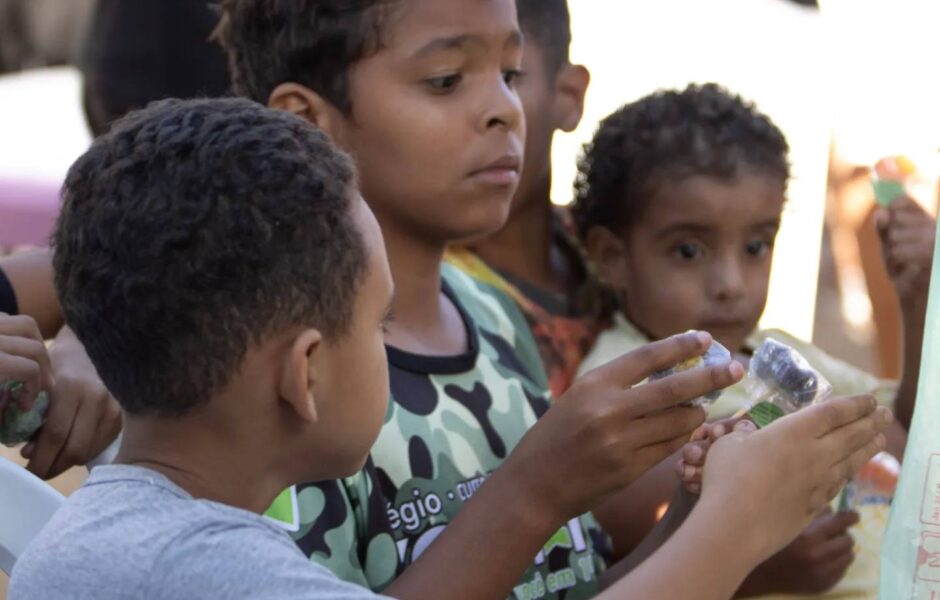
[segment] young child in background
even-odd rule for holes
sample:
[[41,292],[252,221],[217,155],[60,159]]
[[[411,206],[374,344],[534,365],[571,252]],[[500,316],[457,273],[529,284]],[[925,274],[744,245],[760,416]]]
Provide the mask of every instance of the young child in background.
[[[604,282],[617,292],[622,305],[612,328],[600,335],[595,348],[582,365],[583,372],[621,353],[653,340],[692,328],[707,330],[744,362],[763,340],[770,337],[794,347],[832,383],[835,395],[873,393],[883,405],[896,404],[900,413],[913,402],[908,379],[916,386],[920,350],[907,355],[904,384],[879,380],[783,332],[757,329],[766,301],[774,243],[781,219],[789,176],[788,146],[782,133],[750,104],[712,84],[658,93],[626,106],[603,121],[581,160],[574,213],[585,245]],[[857,519],[854,513],[824,514],[793,545],[756,572],[741,591],[752,596],[759,592],[819,593],[835,586],[830,597],[868,598],[877,593],[879,547],[888,512],[887,505],[863,507],[859,526],[854,529],[857,557],[847,530]],[[884,218],[885,251],[897,282],[911,281],[899,290],[907,321],[923,319],[927,288],[913,273],[929,273],[930,248],[904,248],[900,242],[911,228],[930,226],[930,218],[908,201],[899,201]],[[742,384],[725,391],[709,412],[710,419],[722,419],[737,412],[748,400]],[[667,501],[672,482],[641,481],[652,490],[648,511]],[[919,347],[923,329],[911,331],[910,347]]]

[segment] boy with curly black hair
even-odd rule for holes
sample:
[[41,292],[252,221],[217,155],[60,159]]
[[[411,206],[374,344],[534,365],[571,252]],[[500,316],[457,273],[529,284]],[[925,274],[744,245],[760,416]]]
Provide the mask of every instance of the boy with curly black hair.
[[[743,362],[769,336],[795,347],[833,384],[836,395],[872,393],[884,404],[910,405],[913,386],[881,381],[783,332],[757,329],[767,298],[772,254],[783,211],[790,172],[787,141],[779,129],[753,105],[712,83],[676,91],[662,91],[625,106],[604,120],[581,158],[574,214],[584,243],[605,282],[615,290],[623,308],[582,365],[583,372],[622,352],[690,328],[707,330]],[[855,550],[848,529],[859,520],[854,512],[822,515],[796,542],[754,573],[741,591],[750,594],[773,592],[820,593],[842,582],[833,593],[860,597],[877,592],[878,550],[888,506],[863,506],[860,528],[854,530],[859,545]],[[650,476],[633,487],[649,497],[646,508],[637,518],[651,515],[668,496],[672,480]],[[724,419],[738,411],[748,401],[742,384],[727,390],[709,412],[710,419]],[[914,323],[926,308],[925,286],[901,295],[906,317]],[[909,217],[909,201],[894,205],[893,236],[930,217]],[[906,376],[916,384],[919,355],[912,355]],[[910,331],[918,348],[923,326]],[[890,258],[898,244],[888,242],[885,249]],[[909,264],[905,269],[916,271],[928,265]]]
[[[284,532],[257,514],[290,482],[347,475],[361,467],[383,419],[388,392],[383,330],[393,292],[380,229],[356,190],[352,163],[304,120],[239,99],[160,102],[119,122],[73,165],[66,179],[62,211],[54,235],[55,282],[65,317],[124,411],[124,439],[115,465],[97,467],[16,563],[11,584],[11,598],[236,597],[308,597],[312,589],[329,598],[372,597],[367,591],[337,581],[328,571],[311,566]],[[352,363],[370,377],[343,376]],[[251,561],[263,574],[231,568]]]

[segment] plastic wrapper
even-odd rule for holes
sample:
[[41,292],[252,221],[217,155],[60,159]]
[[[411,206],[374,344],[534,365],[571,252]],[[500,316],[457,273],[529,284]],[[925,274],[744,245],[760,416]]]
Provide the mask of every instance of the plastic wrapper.
[[862,507],[868,505],[890,505],[895,492],[900,472],[900,464],[896,458],[887,452],[882,452],[866,463],[855,477],[847,483],[840,496],[838,507],[840,511],[858,510]]
[[[711,345],[703,355],[682,362],[671,368],[655,373],[649,377],[650,381],[658,380],[690,369],[724,365],[730,363],[732,359],[730,351],[717,341],[713,341]],[[707,408],[719,398],[722,392],[718,390],[683,404],[686,406],[691,406]]]
[[880,206],[889,206],[898,198],[907,194],[907,187],[916,172],[916,168],[911,160],[904,156],[892,156],[880,160],[875,166],[872,177],[872,183],[876,199]]
[[768,338],[761,345],[751,358],[746,386],[750,404],[747,415],[757,426],[762,428],[779,418],[826,399],[832,393],[832,388],[828,381],[817,371],[795,350],[784,344]]
[[49,404],[48,395],[43,391],[39,392],[32,401],[28,410],[23,408],[24,402],[20,396],[25,393],[25,387],[21,382],[13,381],[0,382],[0,407],[4,407],[0,416],[0,443],[10,447],[29,441],[34,436],[44,423]]

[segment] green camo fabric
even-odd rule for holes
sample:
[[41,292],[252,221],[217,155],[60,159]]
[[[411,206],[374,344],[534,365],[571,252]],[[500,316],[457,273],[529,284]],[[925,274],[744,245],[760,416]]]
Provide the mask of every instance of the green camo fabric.
[[[288,528],[304,553],[345,580],[381,591],[426,549],[485,480],[503,461],[549,406],[550,398],[538,350],[521,313],[507,296],[449,266],[443,266],[445,292],[457,303],[467,324],[472,350],[465,356],[440,358],[418,357],[389,348],[391,397],[385,423],[364,470],[347,480],[297,486],[283,494],[267,514]],[[571,521],[548,540],[515,589],[513,597],[522,599],[545,598],[581,599],[596,594],[596,577],[603,565],[598,550],[607,542],[592,516],[585,515]],[[525,513],[525,505],[507,505],[504,510]],[[491,548],[498,553],[501,540],[493,539]]]

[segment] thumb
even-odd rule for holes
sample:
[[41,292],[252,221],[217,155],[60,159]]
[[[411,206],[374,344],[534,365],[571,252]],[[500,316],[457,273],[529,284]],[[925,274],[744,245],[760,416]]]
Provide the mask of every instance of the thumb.
[[827,515],[820,519],[819,525],[816,531],[823,539],[835,537],[843,534],[850,528],[859,522],[859,514],[854,511],[846,511]]
[[29,441],[21,450],[21,456],[27,460],[31,459],[34,453],[35,453],[36,443],[35,441]]

